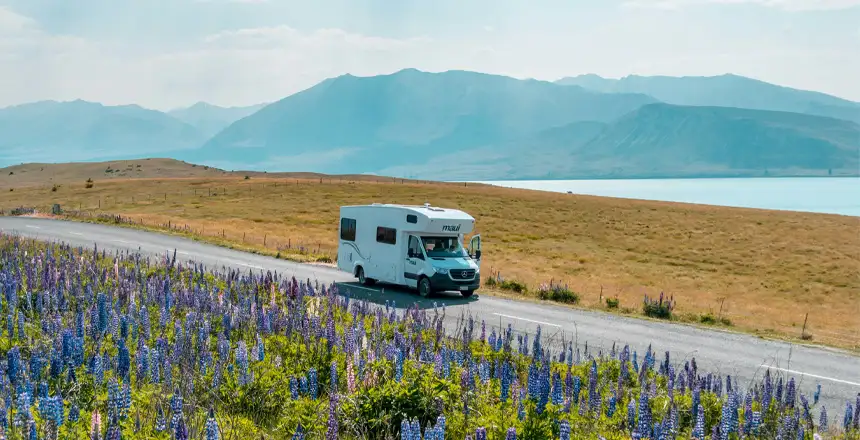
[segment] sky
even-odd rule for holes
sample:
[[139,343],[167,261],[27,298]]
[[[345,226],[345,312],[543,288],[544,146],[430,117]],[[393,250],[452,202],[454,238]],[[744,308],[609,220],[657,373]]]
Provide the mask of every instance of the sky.
[[791,87],[819,91],[860,102],[860,0],[313,0],[0,0],[0,107],[41,100],[89,100],[111,105],[134,104],[165,111],[203,101],[222,106],[239,106],[271,102],[310,87],[327,78],[348,73],[359,76],[386,74],[408,67],[433,72],[458,69],[545,80],[590,73],[616,79],[628,75],[714,75],[733,73]]

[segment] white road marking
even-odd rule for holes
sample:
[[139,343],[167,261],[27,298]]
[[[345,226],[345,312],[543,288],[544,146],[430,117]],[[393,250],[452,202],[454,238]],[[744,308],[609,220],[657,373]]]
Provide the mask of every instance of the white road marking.
[[228,260],[230,263],[238,265],[252,268],[262,270],[264,270],[264,268],[260,266],[256,265],[248,264],[241,262],[233,260]]
[[381,292],[380,290],[376,288],[358,285],[354,285],[350,284],[352,285],[347,286],[347,288],[355,288],[362,289],[370,291]]
[[493,313],[493,315],[514,319],[526,321],[535,323],[548,326],[557,327],[563,327],[560,325],[546,322],[533,320],[525,318],[514,316],[497,313]]
[[69,234],[80,236],[83,236],[83,234],[78,232],[71,232],[70,230]]
[[176,253],[178,254],[185,255],[191,255],[190,253],[182,251],[178,251],[177,249]]
[[803,376],[807,376],[839,383],[860,387],[860,383],[852,382],[844,380],[817,375],[794,370],[787,369],[768,365],[766,364],[761,364],[760,367],[776,369],[787,373],[800,375]]
[[133,243],[128,241],[117,239],[113,239],[112,241],[121,243],[126,244],[131,244]]
[[25,225],[25,227],[35,229],[41,229],[40,227],[32,225]]

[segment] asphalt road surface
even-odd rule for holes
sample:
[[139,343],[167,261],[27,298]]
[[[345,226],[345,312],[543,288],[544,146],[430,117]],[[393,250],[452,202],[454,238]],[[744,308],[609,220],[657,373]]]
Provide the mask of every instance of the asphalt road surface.
[[409,291],[383,285],[368,288],[357,284],[351,275],[328,267],[300,264],[196,242],[188,239],[119,227],[26,217],[0,217],[0,232],[53,241],[62,241],[76,246],[91,247],[97,244],[100,249],[137,251],[141,254],[163,256],[176,250],[178,259],[193,260],[212,268],[229,267],[247,270],[270,270],[302,280],[318,280],[322,283],[338,283],[341,290],[356,298],[382,304],[388,301],[400,308],[413,307],[431,308],[436,304],[446,306],[446,328],[455,329],[462,311],[486,322],[488,335],[492,326],[506,328],[509,322],[516,331],[532,334],[541,326],[543,338],[551,337],[560,344],[562,334],[568,341],[575,340],[578,347],[583,348],[587,342],[590,354],[602,349],[608,352],[614,342],[621,347],[627,343],[642,356],[650,343],[661,361],[666,350],[676,365],[694,356],[701,370],[736,377],[741,386],[760,378],[766,368],[771,368],[771,373],[793,376],[810,399],[818,383],[822,386],[820,405],[826,405],[833,420],[841,420],[846,402],[860,393],[860,357],[841,351],[773,341],[736,333],[618,316],[606,313],[576,310],[561,306],[510,300],[477,294],[468,299],[442,294],[424,299]]

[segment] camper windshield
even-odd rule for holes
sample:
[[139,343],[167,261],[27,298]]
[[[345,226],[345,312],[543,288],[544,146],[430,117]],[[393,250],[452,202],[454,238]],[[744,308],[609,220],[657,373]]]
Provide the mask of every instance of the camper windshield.
[[467,253],[462,246],[457,237],[421,237],[426,253],[429,258],[455,258],[468,257]]

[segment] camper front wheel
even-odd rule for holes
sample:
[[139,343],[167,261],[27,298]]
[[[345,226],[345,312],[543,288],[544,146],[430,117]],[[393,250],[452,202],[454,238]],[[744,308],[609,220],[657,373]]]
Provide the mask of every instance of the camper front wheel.
[[418,286],[418,292],[420,296],[425,298],[429,296],[432,292],[432,288],[431,284],[430,279],[426,277],[422,277],[419,281]]
[[357,276],[359,280],[359,281],[362,285],[369,286],[374,284],[375,280],[374,280],[370,278],[366,278],[363,268],[359,266],[357,269]]

